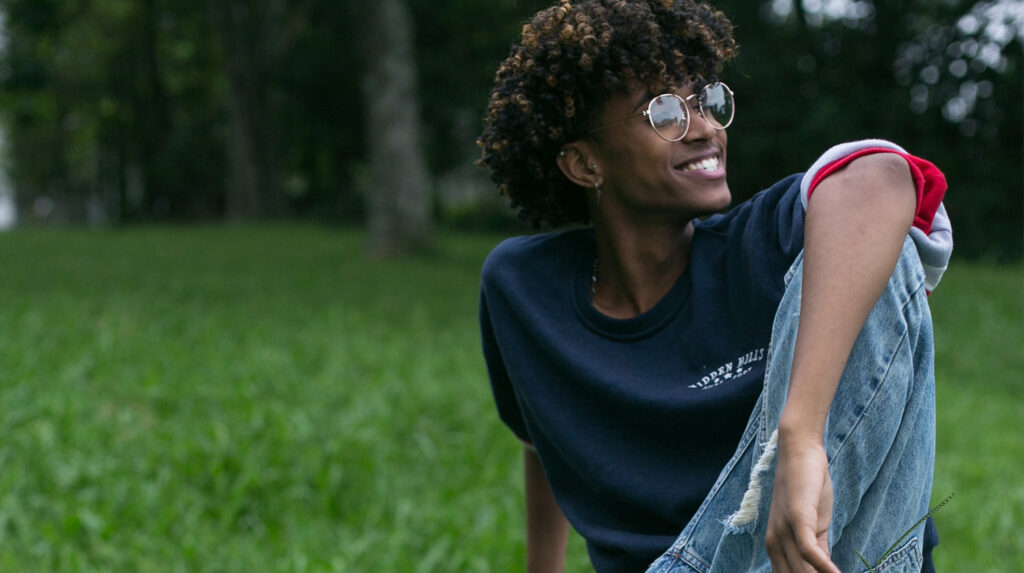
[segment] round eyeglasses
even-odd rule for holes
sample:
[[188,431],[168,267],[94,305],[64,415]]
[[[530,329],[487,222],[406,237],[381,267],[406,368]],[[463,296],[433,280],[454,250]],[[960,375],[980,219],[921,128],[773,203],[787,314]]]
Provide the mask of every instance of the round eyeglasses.
[[602,125],[590,131],[588,135],[604,129],[612,125],[640,116],[647,117],[656,134],[666,141],[679,141],[686,136],[690,123],[690,100],[697,99],[696,110],[714,130],[725,130],[732,122],[735,113],[733,92],[725,83],[713,82],[704,86],[700,91],[684,98],[675,94],[664,94],[654,97],[649,103],[646,110]]

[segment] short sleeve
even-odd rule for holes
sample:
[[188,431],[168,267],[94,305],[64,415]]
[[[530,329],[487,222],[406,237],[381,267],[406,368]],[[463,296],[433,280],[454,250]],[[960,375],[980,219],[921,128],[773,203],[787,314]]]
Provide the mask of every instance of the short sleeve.
[[788,177],[755,195],[751,200],[734,210],[729,226],[731,236],[739,232],[742,239],[739,243],[730,240],[730,244],[741,245],[744,259],[749,272],[749,281],[755,285],[771,285],[771,296],[779,295],[784,287],[783,277],[803,248],[804,240],[804,208],[800,200],[799,185],[802,175],[796,174]]
[[698,223],[691,252],[691,268],[704,269],[699,273],[693,273],[694,285],[713,290],[726,289],[726,299],[743,307],[742,313],[766,314],[768,326],[785,288],[785,275],[803,248],[804,226],[804,210],[800,200],[800,181],[803,174],[794,174],[761,191],[726,213],[716,215]]
[[500,418],[521,441],[533,443],[527,430],[516,394],[505,365],[494,328],[487,300],[486,289],[482,287],[480,296],[479,311],[479,318],[483,353],[490,381],[492,392]]
[[765,223],[762,227],[764,231],[764,242],[766,250],[775,251],[766,253],[770,257],[780,258],[788,268],[802,250],[804,245],[804,230],[805,208],[800,199],[797,183],[799,176],[791,176],[778,185],[775,192],[777,198],[769,194],[761,208],[761,216]]

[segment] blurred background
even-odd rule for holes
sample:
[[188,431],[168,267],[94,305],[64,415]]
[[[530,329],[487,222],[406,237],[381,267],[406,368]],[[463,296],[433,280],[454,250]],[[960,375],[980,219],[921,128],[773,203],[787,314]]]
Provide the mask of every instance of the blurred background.
[[[4,163],[0,185],[0,224],[117,226],[137,223],[300,219],[370,227],[372,249],[387,253],[409,243],[422,247],[434,223],[496,229],[510,223],[483,170],[472,165],[479,153],[474,144],[493,74],[526,18],[547,3],[535,0],[212,0],[1,0],[0,5],[0,106]],[[742,52],[723,77],[737,91],[738,115],[730,133],[731,185],[739,201],[786,174],[803,169],[830,144],[862,137],[889,138],[940,166],[951,184],[947,205],[955,226],[957,255],[1005,260],[1021,258],[1024,185],[1022,43],[1024,12],[1020,1],[722,0],[716,3],[733,19]]]
[[[476,313],[480,265],[504,236],[531,231],[516,219],[480,167],[475,142],[494,73],[528,17],[546,3],[522,0],[0,0],[0,229],[0,405],[0,571],[428,572],[525,570],[521,447],[496,416],[481,354]],[[718,0],[733,21],[741,52],[722,77],[736,92],[738,112],[729,132],[730,184],[737,202],[810,163],[833,143],[867,137],[886,137],[940,166],[950,182],[946,203],[955,231],[954,262],[929,301],[935,324],[938,429],[934,503],[957,494],[936,516],[941,539],[936,556],[939,571],[1024,571],[1024,439],[1024,263],[1024,117],[1024,0]],[[566,571],[590,571],[582,539],[572,536]]]

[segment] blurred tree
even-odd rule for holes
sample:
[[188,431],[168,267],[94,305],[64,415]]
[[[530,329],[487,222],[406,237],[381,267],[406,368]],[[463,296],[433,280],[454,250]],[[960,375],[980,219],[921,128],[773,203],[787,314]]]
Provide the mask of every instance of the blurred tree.
[[213,104],[218,92],[205,22],[196,0],[176,2],[173,10],[156,0],[134,2],[127,0],[3,0],[0,5],[6,16],[6,43],[2,59],[2,105],[10,139],[10,170],[17,192],[21,222],[114,222],[203,216],[217,211],[220,161],[216,133],[211,127],[217,116]]
[[1024,211],[1024,30],[1024,2],[1017,0],[997,0],[981,2],[961,2],[943,6],[940,2],[930,10],[915,14],[899,47],[894,68],[896,79],[910,94],[906,101],[916,122],[909,128],[915,132],[934,133],[941,149],[936,150],[936,161],[949,172],[951,187],[946,203],[953,217],[960,253],[983,255],[999,259],[1019,258],[1024,250],[1024,230],[1020,221]]
[[286,205],[281,183],[280,157],[277,144],[273,95],[274,75],[281,57],[287,20],[286,0],[263,0],[257,3],[246,0],[217,0],[210,5],[221,45],[229,87],[227,91],[228,129],[227,140],[228,174],[226,190],[226,215],[231,219],[265,218],[283,214]]
[[325,0],[304,0],[299,6],[303,17],[294,21],[287,47],[283,52],[278,87],[281,99],[278,133],[282,153],[284,189],[293,212],[298,216],[317,218],[334,223],[362,221],[365,206],[363,194],[357,190],[366,160],[364,98],[360,89],[363,58],[357,42],[365,17],[357,3]]
[[426,149],[429,164],[434,171],[443,171],[476,159],[479,154],[475,141],[481,126],[480,121],[499,63],[508,55],[511,44],[518,41],[524,22],[535,12],[552,4],[552,0],[494,0],[487,2],[476,0],[407,0],[416,22],[415,36],[416,60],[421,85],[430,88],[421,90],[423,109],[428,110],[424,117]]
[[[19,189],[31,188],[42,199],[37,203],[24,192],[17,194],[20,222],[31,221],[34,207],[37,212],[53,212],[63,190],[53,182],[68,179],[70,168],[64,151],[69,144],[68,130],[62,129],[61,120],[66,116],[66,95],[49,87],[54,81],[73,82],[72,78],[54,73],[63,61],[55,57],[57,50],[52,39],[62,24],[62,15],[51,5],[41,2],[5,1],[3,90],[4,106],[7,112],[11,178]],[[51,153],[39,154],[40,149],[50,149]],[[57,208],[57,216],[64,217],[63,210]]]
[[430,182],[420,139],[420,101],[413,50],[413,29],[409,12],[402,0],[370,0],[366,6],[366,22],[364,40],[367,58],[363,87],[367,117],[370,166],[370,177],[367,202],[368,250],[372,255],[383,256],[431,248],[432,241]]
[[[464,169],[479,155],[474,143],[495,70],[527,18],[552,0],[405,0],[337,2],[329,0],[0,0],[5,42],[0,53],[0,110],[7,133],[10,177],[16,188],[22,222],[123,222],[233,217],[314,216],[330,221],[366,222],[374,229],[395,229],[396,245],[429,234],[432,178],[451,189],[475,186],[496,197],[483,170]],[[950,182],[947,204],[955,226],[958,253],[1018,259],[1024,252],[1022,172],[1023,10],[1020,0],[760,0],[711,0],[733,19],[742,52],[723,77],[737,92],[739,112],[730,132],[730,183],[739,201],[781,176],[804,168],[830,144],[861,137],[887,137],[940,165]]]
[[509,209],[505,198],[497,194],[487,172],[473,164],[479,157],[479,149],[475,143],[481,128],[481,119],[498,65],[508,54],[511,44],[519,39],[523,24],[535,12],[552,4],[551,0],[493,0],[485,3],[474,0],[407,0],[417,24],[415,38],[420,85],[430,87],[421,91],[422,109],[426,110],[423,137],[428,164],[435,177],[435,214],[442,222],[470,228],[514,231],[522,229],[522,224]]

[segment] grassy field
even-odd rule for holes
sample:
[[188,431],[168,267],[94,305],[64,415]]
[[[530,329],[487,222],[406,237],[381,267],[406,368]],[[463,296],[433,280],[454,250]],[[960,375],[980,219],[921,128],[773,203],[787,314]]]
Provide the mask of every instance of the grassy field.
[[[0,571],[512,571],[524,568],[519,447],[495,416],[479,351],[475,315],[479,266],[497,236],[446,234],[434,256],[387,262],[365,261],[359,233],[310,227],[144,228],[121,231],[22,231],[0,235],[0,469]],[[936,556],[943,571],[1024,571],[1024,393],[1024,268],[957,264],[931,300],[937,326],[939,434],[936,499],[955,489],[957,497],[937,517],[943,541]],[[572,539],[569,571],[588,570],[582,543]]]

